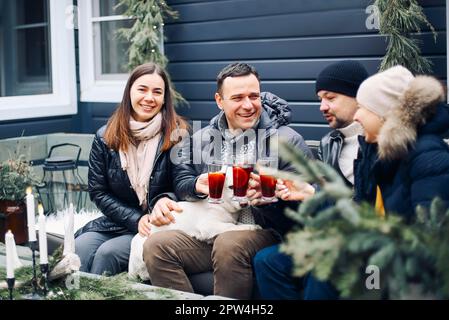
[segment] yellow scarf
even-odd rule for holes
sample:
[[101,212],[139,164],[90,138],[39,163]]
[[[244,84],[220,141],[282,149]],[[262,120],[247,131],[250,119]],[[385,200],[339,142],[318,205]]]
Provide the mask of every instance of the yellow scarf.
[[379,217],[384,218],[385,218],[385,210],[382,195],[379,185],[378,187],[377,185],[376,194],[375,209]]

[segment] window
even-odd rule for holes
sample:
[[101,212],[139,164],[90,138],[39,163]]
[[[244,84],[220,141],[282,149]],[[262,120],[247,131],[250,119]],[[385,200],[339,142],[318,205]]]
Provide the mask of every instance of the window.
[[118,37],[116,31],[120,28],[129,27],[133,24],[133,19],[122,15],[125,9],[122,7],[116,7],[120,0],[79,0],[80,18],[79,32],[80,40],[79,46],[80,50],[81,101],[113,102],[117,102],[121,100],[121,96],[128,76],[127,65],[127,50],[130,44]]
[[127,79],[123,74],[127,74],[127,51],[129,44],[117,36],[116,31],[120,28],[128,28],[132,26],[133,20],[121,15],[124,11],[123,7],[115,8],[119,0],[98,0],[93,2],[93,16],[92,18],[93,30],[95,65],[95,78],[99,80],[104,79]]
[[50,29],[48,17],[48,0],[37,0],[33,2],[24,0],[14,1],[8,1],[2,0],[3,4],[3,10],[6,14],[2,20],[2,41],[11,45],[2,45],[3,68],[2,73],[3,85],[0,92],[0,96],[9,96],[28,95],[46,93],[52,93],[50,62],[50,48],[49,33]]
[[[120,102],[128,75],[127,65],[128,59],[127,49],[129,48],[129,43],[118,37],[116,32],[119,28],[130,27],[133,23],[133,18],[123,15],[125,8],[121,7],[116,7],[120,0],[78,0],[79,12],[79,39],[80,61],[81,101],[98,102]],[[160,45],[163,50],[163,43],[162,39]]]
[[71,0],[0,0],[0,120],[8,120],[71,114],[76,113],[76,86],[73,29],[65,28],[65,8],[71,4]]

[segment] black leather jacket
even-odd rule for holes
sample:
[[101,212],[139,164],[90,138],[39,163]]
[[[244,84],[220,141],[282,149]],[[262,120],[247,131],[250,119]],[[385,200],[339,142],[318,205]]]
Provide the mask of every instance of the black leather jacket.
[[[131,186],[127,173],[121,167],[119,153],[109,148],[106,144],[103,138],[106,126],[102,126],[97,132],[93,142],[89,158],[88,187],[90,198],[101,211],[105,215],[90,222],[81,229],[77,231],[76,236],[89,231],[123,233],[138,233],[138,221],[144,213],[140,207],[137,195]],[[170,151],[161,153],[161,137],[157,150],[152,172],[150,178],[149,188],[147,198],[148,203],[162,193],[170,193],[172,190],[172,184],[170,179],[171,173]]]
[[333,130],[327,134],[321,139],[319,148],[317,156],[319,160],[325,163],[330,165],[339,173],[341,177],[343,177],[348,186],[352,186],[352,183],[345,178],[339,166],[339,160],[344,141],[344,135],[338,130]]

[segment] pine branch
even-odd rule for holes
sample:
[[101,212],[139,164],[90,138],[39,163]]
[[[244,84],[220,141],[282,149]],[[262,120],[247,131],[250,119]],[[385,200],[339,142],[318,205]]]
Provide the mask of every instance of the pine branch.
[[437,33],[426,17],[421,6],[414,0],[376,0],[375,4],[379,10],[380,34],[387,36],[388,44],[386,53],[381,63],[380,70],[384,70],[396,65],[401,65],[418,74],[429,73],[432,71],[432,64],[430,60],[421,56],[420,41],[416,39],[411,38],[411,33],[421,33],[421,25],[427,25],[433,34],[434,40],[436,42]]

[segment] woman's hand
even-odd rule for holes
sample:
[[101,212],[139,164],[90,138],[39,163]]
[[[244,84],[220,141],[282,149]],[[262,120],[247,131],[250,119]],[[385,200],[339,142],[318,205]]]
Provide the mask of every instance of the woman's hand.
[[277,197],[285,201],[302,201],[306,200],[311,197],[315,194],[315,188],[311,185],[305,182],[298,184],[298,183],[287,180],[284,181],[278,178],[276,186],[276,197]]
[[202,173],[198,178],[195,185],[195,189],[197,193],[206,194],[204,195],[209,195],[209,194],[208,173]]
[[151,231],[150,215],[148,214],[144,214],[140,219],[138,223],[138,231],[142,236],[146,237],[150,235]]
[[182,212],[182,208],[174,201],[167,197],[165,197],[158,200],[155,205],[150,215],[150,223],[156,226],[160,226],[169,224],[175,222],[175,219],[171,213],[173,210],[178,212]]

